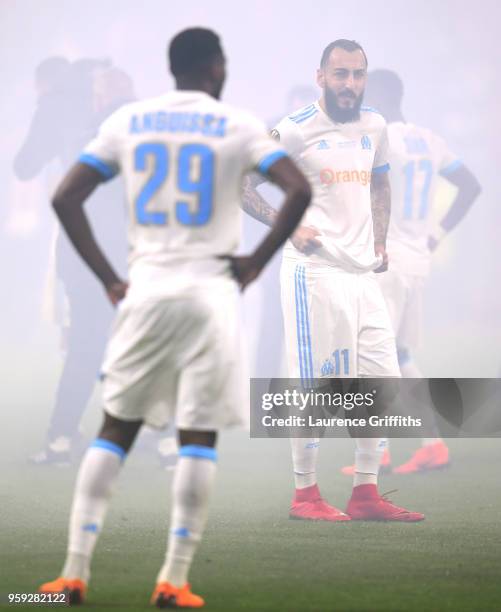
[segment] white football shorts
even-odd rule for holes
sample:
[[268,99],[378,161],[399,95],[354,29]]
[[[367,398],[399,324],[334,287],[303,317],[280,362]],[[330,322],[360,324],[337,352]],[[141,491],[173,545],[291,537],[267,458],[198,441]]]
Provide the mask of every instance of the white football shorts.
[[139,299],[126,297],[119,307],[102,368],[104,411],[121,420],[141,420],[152,427],[161,428],[174,421],[178,429],[211,431],[232,427],[245,426],[248,422],[248,386],[239,331],[238,310],[238,286],[230,278],[220,278],[178,295]]
[[354,273],[330,266],[299,262],[294,259],[283,258],[281,272],[281,291],[285,330],[288,377],[302,379],[303,385],[313,378],[332,377],[400,377],[400,372],[397,359],[395,338],[383,296],[372,272]]
[[418,347],[421,339],[421,335],[423,312],[423,299],[424,277],[406,274],[391,270],[378,276],[377,280],[382,291],[386,302],[393,328],[396,335],[397,347],[402,348],[413,349]]

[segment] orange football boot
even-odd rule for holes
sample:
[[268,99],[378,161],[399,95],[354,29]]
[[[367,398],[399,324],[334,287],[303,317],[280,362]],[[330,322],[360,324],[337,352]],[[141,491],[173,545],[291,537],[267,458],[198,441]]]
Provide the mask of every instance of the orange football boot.
[[52,594],[63,593],[67,594],[68,601],[69,605],[78,605],[83,603],[86,595],[87,587],[86,583],[79,579],[69,579],[60,577],[53,581],[45,583],[40,586],[38,590],[39,593],[50,593]]
[[447,446],[441,439],[437,442],[423,446],[417,450],[407,462],[393,469],[393,473],[398,474],[407,474],[418,473],[445,468],[450,465],[449,458],[449,451]]
[[203,598],[191,592],[188,582],[182,587],[178,588],[172,585],[168,582],[162,582],[157,584],[151,598],[151,603],[159,608],[199,608],[204,606],[205,602]]

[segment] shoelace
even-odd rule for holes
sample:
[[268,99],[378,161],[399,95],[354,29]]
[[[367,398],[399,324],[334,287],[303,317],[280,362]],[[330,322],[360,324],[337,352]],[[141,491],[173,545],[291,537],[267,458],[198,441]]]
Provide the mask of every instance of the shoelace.
[[392,495],[390,494],[398,492],[398,489],[393,489],[382,494],[380,497],[386,501],[390,502],[391,504],[391,500],[388,499],[387,496]]
[[410,514],[410,511],[395,505],[388,497],[390,494],[398,492],[398,489],[394,489],[384,493],[380,496],[382,500],[390,505],[401,514]]

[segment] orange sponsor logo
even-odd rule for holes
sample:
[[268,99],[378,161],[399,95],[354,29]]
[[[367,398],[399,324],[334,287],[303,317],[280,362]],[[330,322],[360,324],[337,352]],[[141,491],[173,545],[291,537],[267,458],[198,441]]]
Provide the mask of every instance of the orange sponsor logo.
[[359,183],[363,186],[370,185],[371,179],[371,172],[363,170],[334,170],[329,168],[320,169],[320,180],[322,184],[327,185],[343,183]]

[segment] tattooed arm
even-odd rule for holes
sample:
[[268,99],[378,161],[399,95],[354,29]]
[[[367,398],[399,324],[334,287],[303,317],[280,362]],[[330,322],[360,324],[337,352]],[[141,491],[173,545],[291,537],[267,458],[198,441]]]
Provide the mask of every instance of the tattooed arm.
[[383,258],[383,263],[375,272],[385,272],[388,267],[388,256],[386,252],[386,238],[389,224],[391,208],[391,192],[388,172],[372,172],[370,191],[374,234],[374,246],[376,255],[381,255]]
[[242,207],[245,212],[257,220],[271,227],[277,218],[278,212],[266,202],[264,198],[259,194],[256,188],[264,180],[258,175],[249,175],[244,178],[243,190]]
[[[265,200],[257,191],[256,187],[264,181],[258,174],[244,177],[242,207],[244,211],[257,220],[271,227],[274,225],[278,215],[278,211],[269,205]],[[315,227],[299,226],[290,238],[294,246],[302,253],[309,254],[322,245],[318,238],[320,233]]]

